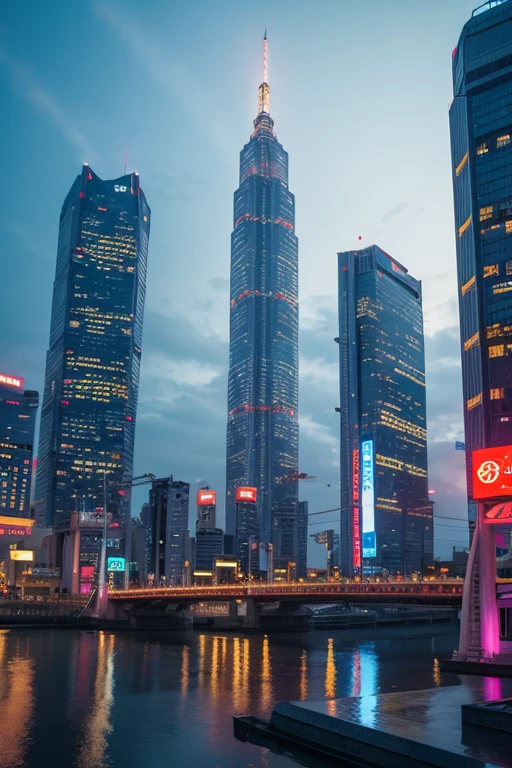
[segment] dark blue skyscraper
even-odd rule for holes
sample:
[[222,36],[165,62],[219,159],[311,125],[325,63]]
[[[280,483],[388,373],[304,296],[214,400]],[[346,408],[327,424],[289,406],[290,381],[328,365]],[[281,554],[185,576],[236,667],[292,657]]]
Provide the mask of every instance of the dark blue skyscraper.
[[[103,477],[107,473],[109,485],[131,480],[140,365],[150,214],[136,172],[108,182],[101,179],[85,164],[67,196],[61,212],[49,347],[47,358],[38,463],[36,499],[44,509],[47,524],[62,529],[69,525],[70,513],[76,510],[89,514],[103,505]],[[130,509],[130,488],[109,492],[108,505],[113,524],[122,528]]]
[[30,498],[34,437],[36,417],[39,400],[37,391],[24,390],[24,379],[17,376],[0,373],[0,514],[30,518]]
[[354,567],[379,568],[410,573],[432,563],[433,553],[432,507],[428,502],[424,347],[421,284],[407,273],[406,269],[376,245],[359,251],[338,253],[339,275],[339,336],[340,376],[341,456],[341,493],[340,568],[345,575],[351,575]]
[[[235,489],[239,486],[257,487],[257,509],[262,543],[272,542],[281,517],[288,518],[297,514],[298,490],[298,243],[295,233],[295,199],[288,187],[288,155],[277,140],[270,114],[270,94],[266,64],[267,42],[264,38],[264,79],[259,88],[258,114],[254,122],[254,130],[240,157],[240,185],[234,196],[234,225],[231,244],[231,288],[230,351],[228,393],[226,530],[231,534],[235,529]],[[281,553],[274,547],[274,564],[279,564]]]
[[[474,449],[512,444],[512,1],[498,3],[494,0],[476,9],[464,28],[452,56],[454,98],[450,108],[450,123],[456,235],[466,451],[468,458]],[[471,462],[467,461],[469,498],[472,499]]]

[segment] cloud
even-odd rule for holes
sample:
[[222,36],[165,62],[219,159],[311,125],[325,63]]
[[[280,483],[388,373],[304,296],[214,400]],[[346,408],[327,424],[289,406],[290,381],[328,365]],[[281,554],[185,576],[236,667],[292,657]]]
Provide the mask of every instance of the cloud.
[[[232,153],[227,151],[225,136],[225,121],[219,111],[213,96],[192,73],[191,69],[184,64],[182,60],[172,56],[169,47],[142,31],[140,22],[130,15],[125,4],[117,6],[113,3],[107,3],[96,0],[92,4],[95,14],[110,26],[124,44],[128,44],[131,52],[137,56],[148,72],[155,84],[167,91],[178,104],[196,130],[201,131],[204,139],[208,141],[232,164],[233,160]],[[205,124],[204,115],[209,114],[210,118]]]
[[409,203],[402,201],[395,206],[384,214],[380,221],[379,230],[387,224],[391,220],[402,214],[410,208]]
[[54,126],[68,142],[78,148],[80,152],[80,160],[93,162],[97,159],[97,155],[86,136],[75,126],[70,116],[63,106],[58,103],[54,97],[24,64],[9,54],[0,45],[0,62],[8,72],[10,80],[17,94],[23,98],[37,110],[46,116]]
[[337,392],[338,389],[339,373],[339,367],[337,363],[331,362],[326,362],[325,358],[320,357],[312,358],[305,358],[301,357],[299,364],[299,373],[301,381],[306,379],[317,384],[331,384],[335,383]]
[[224,278],[220,277],[216,277],[209,280],[209,285],[216,290],[225,291],[229,289],[230,283],[229,279]]
[[336,453],[338,444],[336,437],[332,434],[327,426],[313,420],[313,418],[310,414],[307,414],[299,416],[299,424],[302,437],[305,436],[311,440],[331,447]]

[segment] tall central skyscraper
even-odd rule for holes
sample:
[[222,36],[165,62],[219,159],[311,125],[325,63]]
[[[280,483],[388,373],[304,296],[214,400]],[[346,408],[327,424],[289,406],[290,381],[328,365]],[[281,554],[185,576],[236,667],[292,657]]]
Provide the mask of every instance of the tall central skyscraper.
[[[231,281],[230,350],[228,395],[226,531],[233,534],[236,526],[235,489],[239,486],[257,487],[256,509],[262,542],[273,542],[282,515],[287,519],[297,514],[298,485],[298,242],[295,233],[295,198],[288,188],[288,156],[276,137],[270,111],[270,90],[267,80],[267,38],[264,42],[264,74],[258,97],[258,114],[254,122],[254,130],[240,157],[240,184],[234,196],[234,224],[231,249]],[[273,562],[278,563],[281,553],[276,548]]]
[[103,478],[107,473],[109,485],[108,509],[121,532],[130,510],[130,487],[115,489],[116,484],[131,481],[140,366],[150,213],[136,173],[107,181],[101,179],[85,164],[66,197],[61,214],[49,346],[47,356],[35,500],[44,508],[46,523],[62,530],[68,527],[72,511],[91,513],[103,505]]

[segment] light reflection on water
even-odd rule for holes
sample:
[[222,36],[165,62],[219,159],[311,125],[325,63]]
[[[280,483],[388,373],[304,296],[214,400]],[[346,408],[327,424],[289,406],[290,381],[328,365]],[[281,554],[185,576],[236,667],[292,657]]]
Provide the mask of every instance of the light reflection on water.
[[[192,768],[240,768],[244,766],[282,768],[294,765],[289,759],[234,740],[232,733],[232,714],[250,714],[268,718],[277,700],[327,700],[329,713],[336,714],[336,698],[361,695],[358,705],[363,723],[373,724],[375,693],[426,688],[443,684],[438,659],[449,656],[457,641],[454,627],[430,628],[393,628],[388,630],[320,632],[303,635],[248,636],[181,633],[123,633],[23,630],[0,633],[0,704],[3,712],[0,733],[0,768],[40,768],[43,756],[52,753],[51,768],[136,768],[151,759],[151,765],[167,762]],[[488,682],[489,698],[499,698],[499,681]]]

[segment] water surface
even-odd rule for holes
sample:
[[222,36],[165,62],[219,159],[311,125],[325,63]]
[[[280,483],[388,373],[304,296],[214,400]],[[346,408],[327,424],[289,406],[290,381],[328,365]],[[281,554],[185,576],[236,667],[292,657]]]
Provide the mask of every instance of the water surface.
[[183,768],[290,768],[296,764],[287,757],[236,741],[232,734],[232,714],[252,714],[268,718],[275,703],[284,700],[317,700],[428,688],[461,682],[457,676],[441,676],[438,659],[449,657],[457,642],[457,625],[440,625],[432,627],[402,627],[263,636],[253,635],[194,633],[91,632],[67,630],[0,630],[0,768],[43,768],[136,768],[160,766]]

